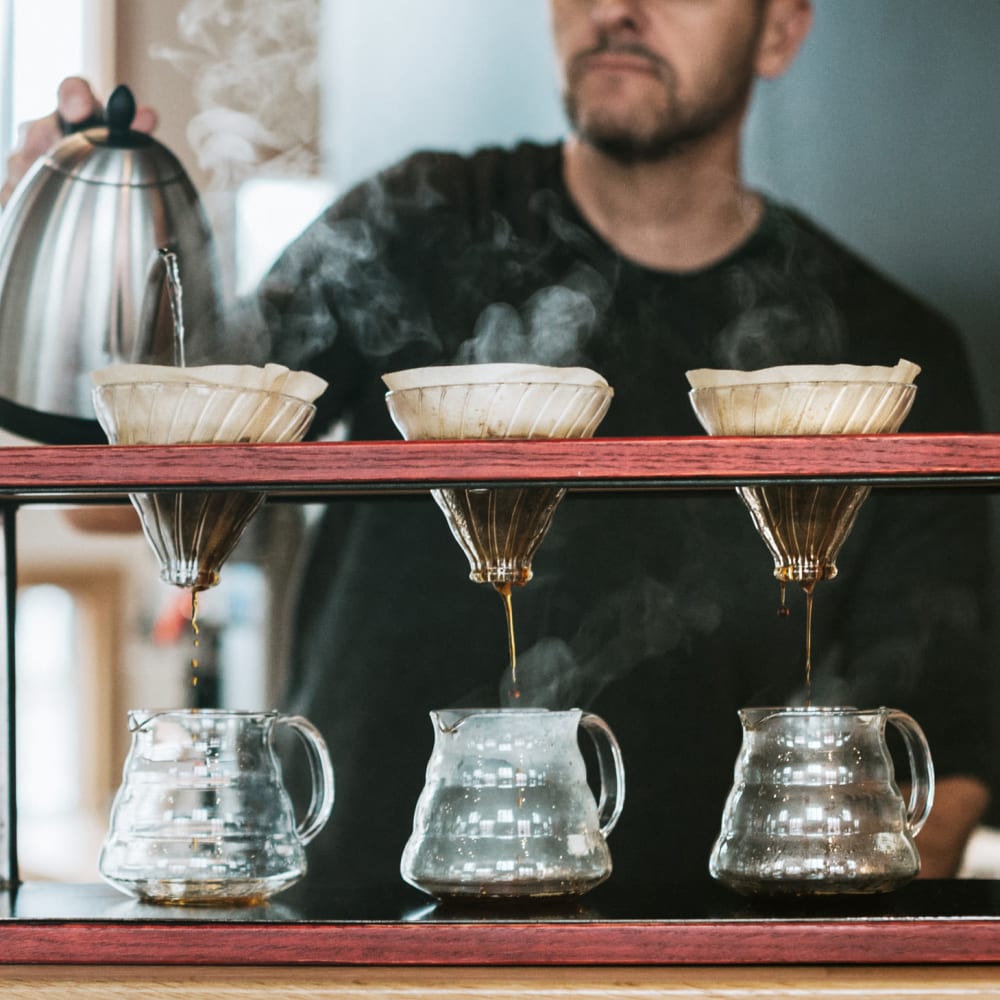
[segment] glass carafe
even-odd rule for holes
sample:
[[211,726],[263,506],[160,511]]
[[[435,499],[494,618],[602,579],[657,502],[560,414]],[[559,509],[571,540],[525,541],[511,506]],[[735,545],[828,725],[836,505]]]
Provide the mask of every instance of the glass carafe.
[[[619,746],[607,724],[600,717],[578,710],[554,711],[538,708],[437,711],[431,713],[435,739],[423,789],[416,808],[413,832],[402,855],[401,874],[407,882],[436,897],[543,897],[581,895],[610,876],[612,859],[605,839],[616,824],[624,802],[624,772]],[[590,736],[597,754],[601,788],[598,802],[587,784],[585,764],[577,741],[580,727]]]
[[[743,742],[735,767],[734,782],[724,809],[721,831],[711,855],[710,872],[718,881],[743,894],[873,893],[895,889],[918,875],[920,862],[914,838],[924,824],[933,803],[934,775],[930,752],[922,730],[913,718],[900,710],[885,708],[866,710],[837,707],[742,708]],[[909,801],[905,804],[896,783],[885,736],[888,724],[900,732],[908,755],[911,783]]]
[[[305,846],[328,820],[333,804],[333,773],[326,745],[318,730],[304,718],[271,712],[234,712],[215,710],[132,711],[128,714],[132,741],[124,767],[123,782],[112,805],[110,829],[101,851],[99,871],[106,880],[120,890],[150,902],[212,905],[257,903],[298,881],[306,872]],[[312,798],[303,819],[297,824],[272,745],[274,729],[280,724],[297,733],[306,751],[312,778]]]

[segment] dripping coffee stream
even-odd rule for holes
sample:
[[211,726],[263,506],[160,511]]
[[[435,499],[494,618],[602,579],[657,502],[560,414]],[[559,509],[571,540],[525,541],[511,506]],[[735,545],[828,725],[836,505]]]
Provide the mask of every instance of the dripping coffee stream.
[[[758,436],[896,433],[910,409],[916,390],[913,380],[920,371],[918,366],[902,359],[895,367],[838,365],[786,366],[747,372],[701,369],[686,373],[692,388],[689,398],[702,426],[712,435]],[[787,582],[799,582],[806,596],[805,674],[807,705],[811,699],[812,635],[813,602],[816,583],[837,576],[836,558],[871,490],[866,484],[787,484],[736,488],[774,561],[774,573],[782,590],[779,613],[786,614],[785,594]]]
[[[613,392],[601,376],[587,369],[515,364],[485,364],[420,368],[386,374],[386,402],[393,421],[407,440],[582,438],[592,436],[610,404]],[[506,617],[513,700],[522,696],[517,674],[512,591],[532,579],[532,558],[544,538],[566,490],[559,487],[438,488],[431,492],[469,563],[472,581],[492,584],[503,600]]]
[[192,641],[193,651],[191,660],[192,676],[192,687],[197,687],[198,683],[198,676],[197,672],[199,665],[200,629],[198,621],[198,589],[191,588],[191,619]]
[[494,585],[503,602],[505,611],[508,635],[508,645],[511,680],[510,697],[515,700],[519,700],[521,696],[520,687],[517,678],[516,645],[513,614],[512,595],[513,584],[508,583]]

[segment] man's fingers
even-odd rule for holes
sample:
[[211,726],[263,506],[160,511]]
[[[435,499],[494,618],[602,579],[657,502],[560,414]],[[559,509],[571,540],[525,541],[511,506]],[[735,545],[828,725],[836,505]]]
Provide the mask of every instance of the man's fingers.
[[156,112],[153,108],[146,106],[141,106],[137,108],[135,117],[131,127],[137,131],[148,133],[152,133],[158,125],[158,116]]
[[28,165],[46,152],[57,142],[62,138],[62,134],[58,114],[52,113],[43,118],[27,123],[21,132],[19,147],[14,155],[27,159]]
[[70,77],[63,80],[57,91],[57,108],[58,114],[62,119],[71,124],[75,124],[85,121],[93,115],[101,113],[102,107],[88,82],[80,77]]
[[[103,114],[103,107],[87,81],[79,77],[69,77],[60,84],[58,95],[58,114],[64,121],[73,124],[85,121],[92,116]],[[158,116],[155,110],[148,106],[138,106],[132,125],[136,131],[152,133],[158,125]]]

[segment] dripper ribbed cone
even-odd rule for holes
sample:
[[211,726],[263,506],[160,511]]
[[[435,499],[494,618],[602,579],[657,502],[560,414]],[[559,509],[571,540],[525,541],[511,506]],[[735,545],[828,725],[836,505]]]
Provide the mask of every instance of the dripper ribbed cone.
[[[613,392],[603,378],[589,369],[507,364],[487,364],[414,369],[385,375],[387,407],[397,427],[407,440],[583,438],[591,436],[609,407]],[[557,487],[438,489],[431,491],[469,562],[471,580],[498,585],[522,585],[532,578],[531,559],[544,538],[565,490]]]
[[[111,444],[124,445],[291,442],[302,440],[316,411],[311,400],[320,394],[327,383],[308,373],[289,372],[279,366],[214,366],[210,368],[162,368],[158,366],[117,366],[94,373],[93,399],[97,417]],[[178,586],[201,591],[218,583],[220,570],[266,495],[257,491],[191,491],[129,494],[145,534],[160,563],[162,580]],[[230,385],[200,380],[226,378]],[[268,385],[292,391],[277,391]]]
[[[902,360],[894,367],[836,365],[790,366],[747,372],[702,369],[688,373],[691,403],[703,427],[712,435],[756,436],[896,433],[911,408],[917,387],[911,383],[920,367]],[[774,560],[774,576],[783,582],[798,582],[808,589],[820,580],[837,576],[836,558],[870,492],[869,486],[853,484],[798,484],[736,488]]]

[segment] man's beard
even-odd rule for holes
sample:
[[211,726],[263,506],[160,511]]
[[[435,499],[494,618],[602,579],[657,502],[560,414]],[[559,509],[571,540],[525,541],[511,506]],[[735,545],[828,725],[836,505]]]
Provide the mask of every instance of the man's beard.
[[[692,144],[714,133],[727,122],[742,115],[753,85],[752,55],[749,51],[732,67],[724,80],[696,107],[685,107],[678,98],[674,70],[665,60],[641,46],[633,44],[615,45],[603,37],[596,47],[575,57],[570,67],[563,103],[567,119],[580,139],[611,158],[625,165],[662,160],[676,155]],[[650,126],[624,120],[604,121],[600,115],[589,121],[582,115],[573,80],[579,77],[581,64],[590,56],[611,52],[629,53],[648,59],[663,88],[663,110]]]

